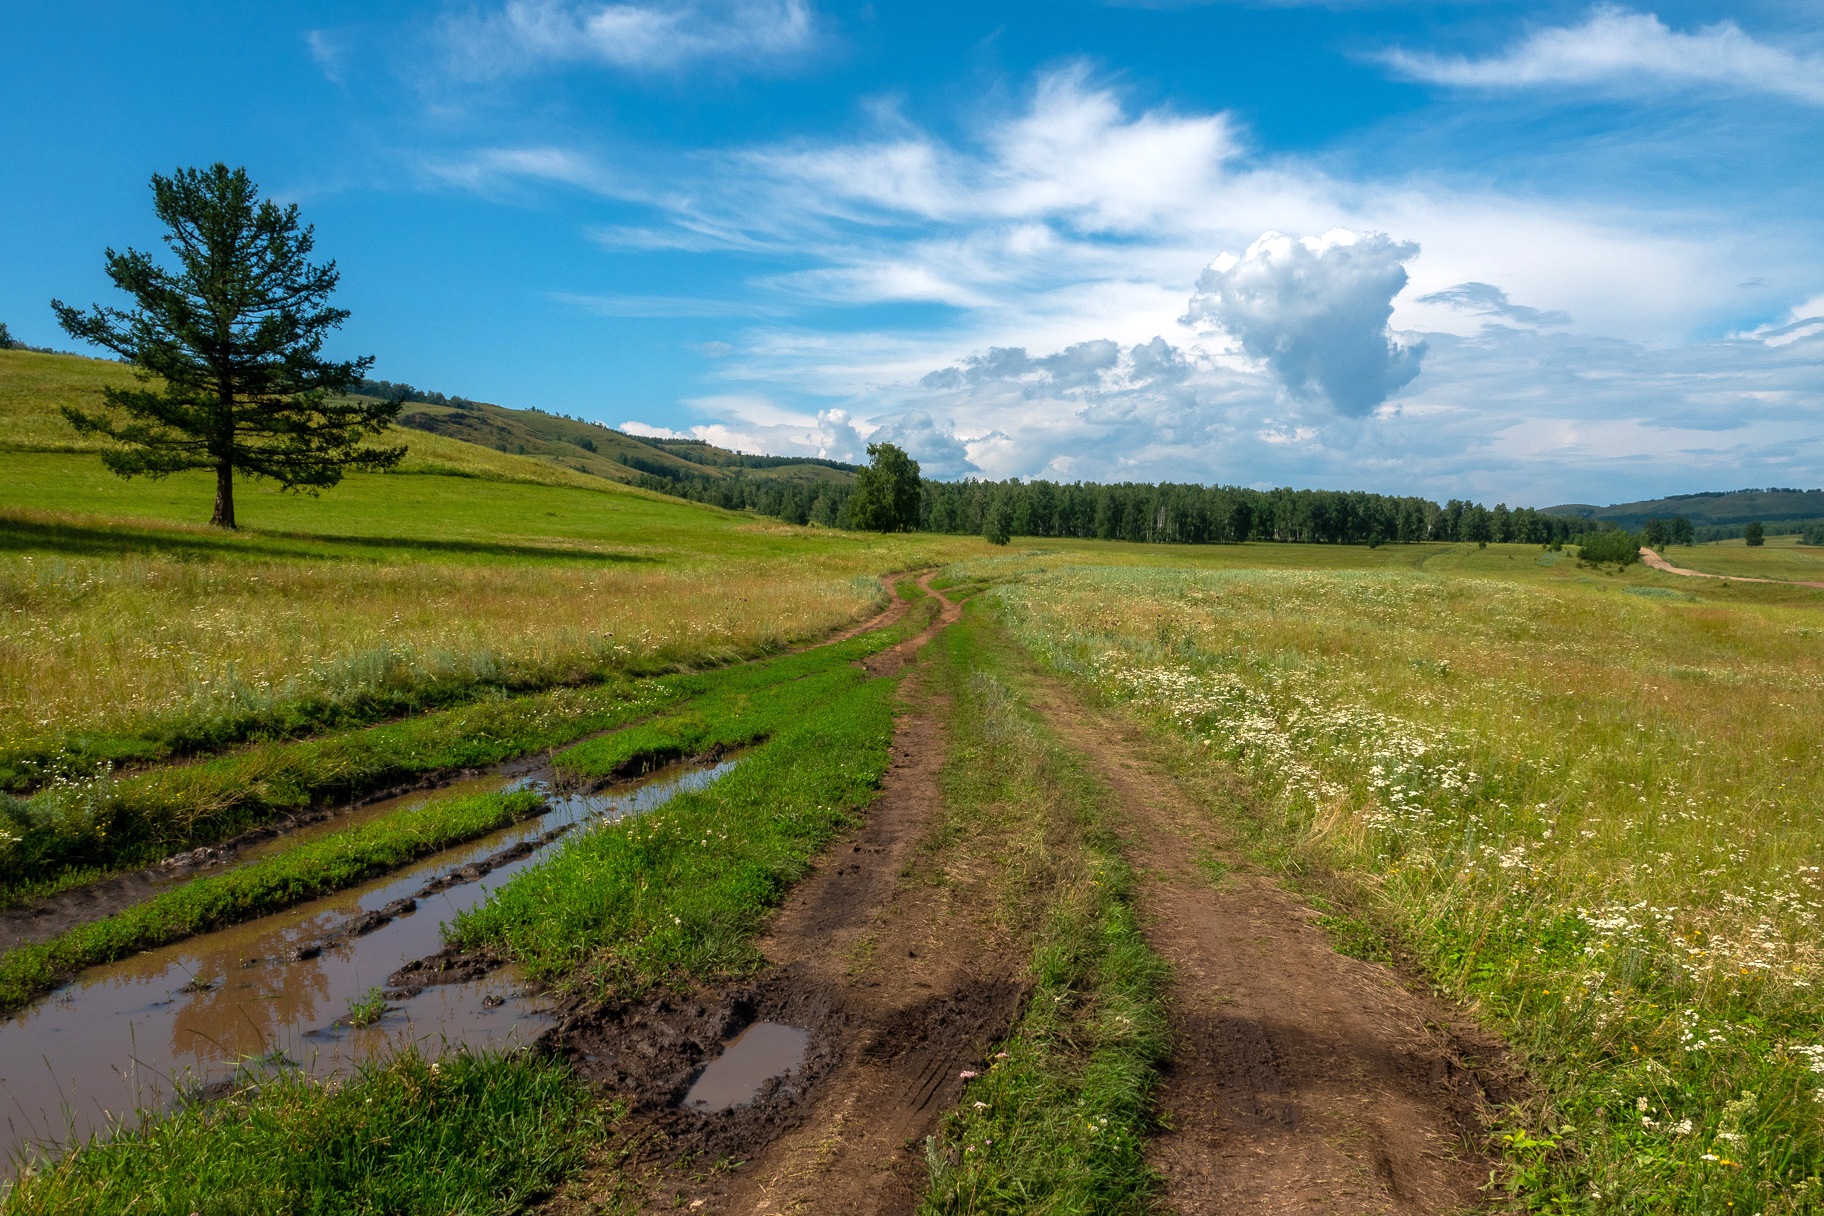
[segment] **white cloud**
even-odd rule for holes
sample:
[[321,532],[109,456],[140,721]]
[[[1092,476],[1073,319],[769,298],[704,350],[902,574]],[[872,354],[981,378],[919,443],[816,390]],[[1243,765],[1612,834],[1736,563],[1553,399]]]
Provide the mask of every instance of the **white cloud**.
[[526,180],[562,184],[610,195],[615,193],[615,175],[592,157],[574,150],[547,146],[481,149],[459,157],[429,160],[423,163],[423,170],[434,180],[483,193],[494,193]]
[[1466,88],[1501,89],[1546,86],[1587,86],[1615,90],[1700,86],[1750,93],[1768,93],[1811,104],[1824,104],[1824,60],[1756,40],[1728,20],[1687,33],[1671,30],[1655,15],[1602,4],[1581,25],[1538,29],[1503,55],[1482,59],[1442,56],[1397,50],[1384,55],[1385,61],[1409,78]]
[[554,292],[550,298],[601,316],[655,318],[715,317],[755,317],[777,312],[777,310],[742,302],[699,297],[616,294],[586,294]]
[[1316,485],[1479,497],[1532,505],[1651,496],[1680,485],[1692,488],[1824,479],[1824,332],[1777,347],[1755,339],[1722,339],[1670,350],[1561,332],[1497,326],[1471,338],[1432,334],[1426,370],[1407,395],[1368,418],[1290,413],[1279,406],[1274,376],[1160,340],[1121,348],[1114,364],[1085,379],[1076,360],[1005,350],[983,352],[891,396],[905,416],[937,411],[953,420],[973,463],[989,475]]
[[1572,321],[1570,314],[1560,311],[1546,311],[1513,303],[1506,292],[1495,285],[1479,282],[1464,282],[1443,290],[1419,296],[1416,302],[1420,304],[1437,304],[1478,315],[1496,317],[1504,321],[1531,326],[1564,325]]
[[953,422],[937,423],[927,411],[911,410],[892,418],[868,436],[869,442],[889,442],[899,446],[920,463],[923,476],[939,478],[956,478],[980,471],[969,459],[967,444],[956,436]]
[[1184,321],[1220,327],[1239,341],[1246,354],[1267,364],[1284,387],[1297,398],[1326,400],[1342,414],[1365,416],[1419,374],[1424,343],[1407,343],[1388,332],[1393,300],[1407,285],[1405,262],[1419,254],[1418,245],[1391,240],[1386,234],[1334,229],[1318,237],[1292,238],[1273,231],[1263,234],[1240,255],[1224,254],[1202,273]]
[[855,462],[865,459],[866,441],[846,410],[836,408],[817,411],[815,415],[773,402],[770,398],[750,395],[720,395],[693,399],[686,404],[718,420],[679,431],[635,421],[623,423],[621,429],[642,435],[698,439],[737,451],[755,454],[800,455]]
[[439,28],[445,53],[452,70],[469,79],[488,79],[528,71],[546,65],[592,64],[633,72],[674,71],[698,62],[737,60],[751,62],[801,53],[813,43],[816,31],[812,12],[805,0],[700,0],[696,2],[576,3],[571,0],[511,0],[498,10],[451,16]]
[[[965,137],[944,140],[890,113],[853,138],[712,152],[673,162],[662,180],[528,150],[522,164],[497,151],[474,163],[478,190],[509,180],[576,182],[651,211],[598,237],[625,247],[761,251],[790,269],[747,282],[757,307],[779,307],[778,318],[746,327],[713,373],[741,392],[685,404],[714,419],[690,433],[747,450],[858,458],[868,436],[901,435],[938,474],[1290,482],[1546,501],[1667,488],[1713,464],[1746,484],[1767,461],[1810,461],[1824,478],[1818,387],[1814,310],[1734,340],[1710,338],[1745,325],[1737,283],[1761,279],[1760,298],[1806,299],[1824,280],[1817,253],[1789,231],[1747,232],[1672,199],[1649,208],[1569,195],[1510,197],[1480,182],[1391,175],[1345,180],[1299,160],[1268,161],[1248,153],[1228,116],[1126,108],[1117,94],[1074,68],[1046,75],[1014,110],[983,115]],[[844,307],[907,303],[887,329]],[[1254,250],[1262,232],[1331,233],[1335,228],[1390,236],[1271,239]],[[1198,273],[1223,249],[1250,251],[1214,271],[1199,294]],[[819,304],[815,321],[788,321]]]
[[1755,339],[1773,347],[1783,346],[1824,333],[1824,294],[1819,294],[1793,307],[1782,321],[1757,327],[1737,337]]
[[348,54],[348,47],[343,37],[336,31],[325,29],[313,29],[305,32],[303,36],[314,60],[326,78],[332,83],[338,85],[345,83],[345,67]]

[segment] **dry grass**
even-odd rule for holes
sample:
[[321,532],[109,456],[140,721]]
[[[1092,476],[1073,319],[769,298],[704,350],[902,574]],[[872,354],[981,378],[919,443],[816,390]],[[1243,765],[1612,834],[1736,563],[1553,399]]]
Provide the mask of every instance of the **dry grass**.
[[166,558],[68,559],[29,554],[0,560],[0,735],[104,728],[157,715],[183,715],[236,704],[257,705],[372,686],[472,677],[527,687],[599,667],[650,664],[669,656],[702,662],[770,649],[826,632],[885,603],[880,587],[849,562],[749,563],[718,567],[608,569],[561,566],[528,569],[446,564],[381,565],[260,561],[204,564]]

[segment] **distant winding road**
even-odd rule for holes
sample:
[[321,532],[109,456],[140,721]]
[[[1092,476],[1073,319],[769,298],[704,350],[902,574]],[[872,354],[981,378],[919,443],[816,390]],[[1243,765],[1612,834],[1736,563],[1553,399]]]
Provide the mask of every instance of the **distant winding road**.
[[1753,583],[1763,583],[1824,589],[1824,581],[1794,581],[1742,576],[1721,575],[1689,569],[1673,565],[1652,549],[1643,547],[1639,550],[1640,559],[1650,567],[1671,574],[1690,577],[1711,578]]

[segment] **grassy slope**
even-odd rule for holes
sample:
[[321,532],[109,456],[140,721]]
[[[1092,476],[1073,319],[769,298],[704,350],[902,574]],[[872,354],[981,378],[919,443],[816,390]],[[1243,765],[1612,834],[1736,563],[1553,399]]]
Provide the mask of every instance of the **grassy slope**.
[[1570,505],[1546,509],[1552,512],[1613,521],[1620,526],[1637,529],[1650,519],[1684,515],[1700,526],[1711,524],[1742,524],[1753,520],[1772,521],[1824,517],[1824,491],[1747,490],[1718,495],[1682,496],[1597,507],[1586,505]]
[[[491,449],[520,454],[552,466],[621,481],[633,481],[646,471],[662,475],[718,478],[731,475],[732,469],[684,458],[662,448],[642,442],[613,429],[533,410],[518,410],[484,404],[474,410],[425,404],[408,404],[400,419],[403,427],[447,436]],[[852,475],[811,462],[743,470],[743,476],[807,481],[847,482]],[[713,447],[708,454],[711,459],[731,455]]]
[[1544,1095],[1508,1128],[1517,1184],[1532,1205],[1619,1212],[1812,1210],[1824,1170],[1812,1048],[1824,1042],[1824,959],[1816,935],[1824,835],[1812,810],[1824,796],[1813,725],[1824,711],[1824,593],[1694,582],[1642,570],[1598,575],[1532,550],[1490,551],[1435,549],[1420,571],[1058,568],[1006,593],[1023,639],[1051,661],[1151,717],[1193,774],[1215,757],[1234,763],[1261,791],[1250,825],[1264,855],[1297,871],[1320,865],[1353,877],[1360,901],[1446,989],[1471,1000],[1519,1049]]
[[[0,430],[14,446],[0,449],[0,751],[55,756],[81,735],[246,737],[313,701],[353,706],[424,686],[535,687],[653,661],[715,662],[813,637],[881,602],[875,573],[919,565],[973,546],[952,538],[878,537],[795,528],[668,499],[445,439],[438,459],[487,469],[484,478],[417,474],[355,475],[318,499],[284,494],[255,482],[240,487],[241,533],[229,537],[197,525],[212,499],[205,474],[125,482],[108,474],[90,452],[30,450],[78,442],[54,412],[59,401],[93,401],[102,382],[126,375],[120,366],[69,357],[0,352]],[[75,772],[107,748],[76,746]]]
[[[0,454],[31,453],[93,453],[107,447],[107,441],[75,432],[59,412],[62,406],[97,409],[104,387],[131,387],[138,384],[129,368],[115,362],[72,355],[54,355],[17,351],[0,351]],[[544,461],[483,448],[425,432],[395,427],[378,443],[405,444],[409,451],[402,471],[448,473],[512,482],[589,486],[596,480],[580,472]],[[27,466],[8,460],[3,467],[14,473]]]

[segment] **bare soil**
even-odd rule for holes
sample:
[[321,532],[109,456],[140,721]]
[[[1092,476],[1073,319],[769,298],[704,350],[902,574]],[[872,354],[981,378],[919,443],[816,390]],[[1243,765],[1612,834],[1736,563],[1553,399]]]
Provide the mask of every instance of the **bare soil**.
[[[922,1141],[961,1096],[964,1069],[978,1067],[1016,1019],[1025,997],[1023,957],[966,881],[935,884],[910,876],[941,803],[944,703],[914,669],[901,689],[909,707],[896,729],[892,769],[858,833],[827,851],[812,874],[798,884],[759,944],[771,966],[751,984],[687,1001],[661,1000],[643,1008],[580,1012],[548,1038],[590,1076],[634,1108],[626,1140],[601,1170],[566,1189],[552,1205],[559,1212],[589,1211],[609,1193],[656,1210],[743,1213],[909,1213],[925,1185]],[[677,1104],[720,1040],[761,1019],[798,1026],[812,1032],[805,1068],[774,1083],[750,1105],[712,1115],[683,1110]],[[938,617],[917,637],[868,661],[877,674],[902,666],[961,610],[940,596]]]
[[[1342,956],[1313,922],[1316,914],[1266,876],[1248,872],[1211,818],[1167,772],[1143,758],[1146,745],[1132,722],[1088,708],[1057,684],[1046,683],[1036,703],[1067,743],[1089,759],[1120,801],[1130,859],[1140,876],[1139,902],[1149,942],[1175,969],[1169,996],[1175,1047],[1160,1091],[1164,1125],[1148,1154],[1165,1179],[1164,1204],[1175,1212],[1220,1214],[1443,1213],[1474,1207],[1490,1174],[1483,1114],[1502,1098],[1503,1050],[1456,1009],[1409,985],[1391,968]],[[1219,881],[1198,860],[1224,862],[1235,868]]]
[[1638,551],[1642,562],[1650,567],[1663,572],[1681,576],[1716,579],[1752,583],[1767,583],[1811,588],[1824,589],[1824,581],[1798,581],[1734,575],[1722,575],[1676,566],[1652,549],[1643,547]]

